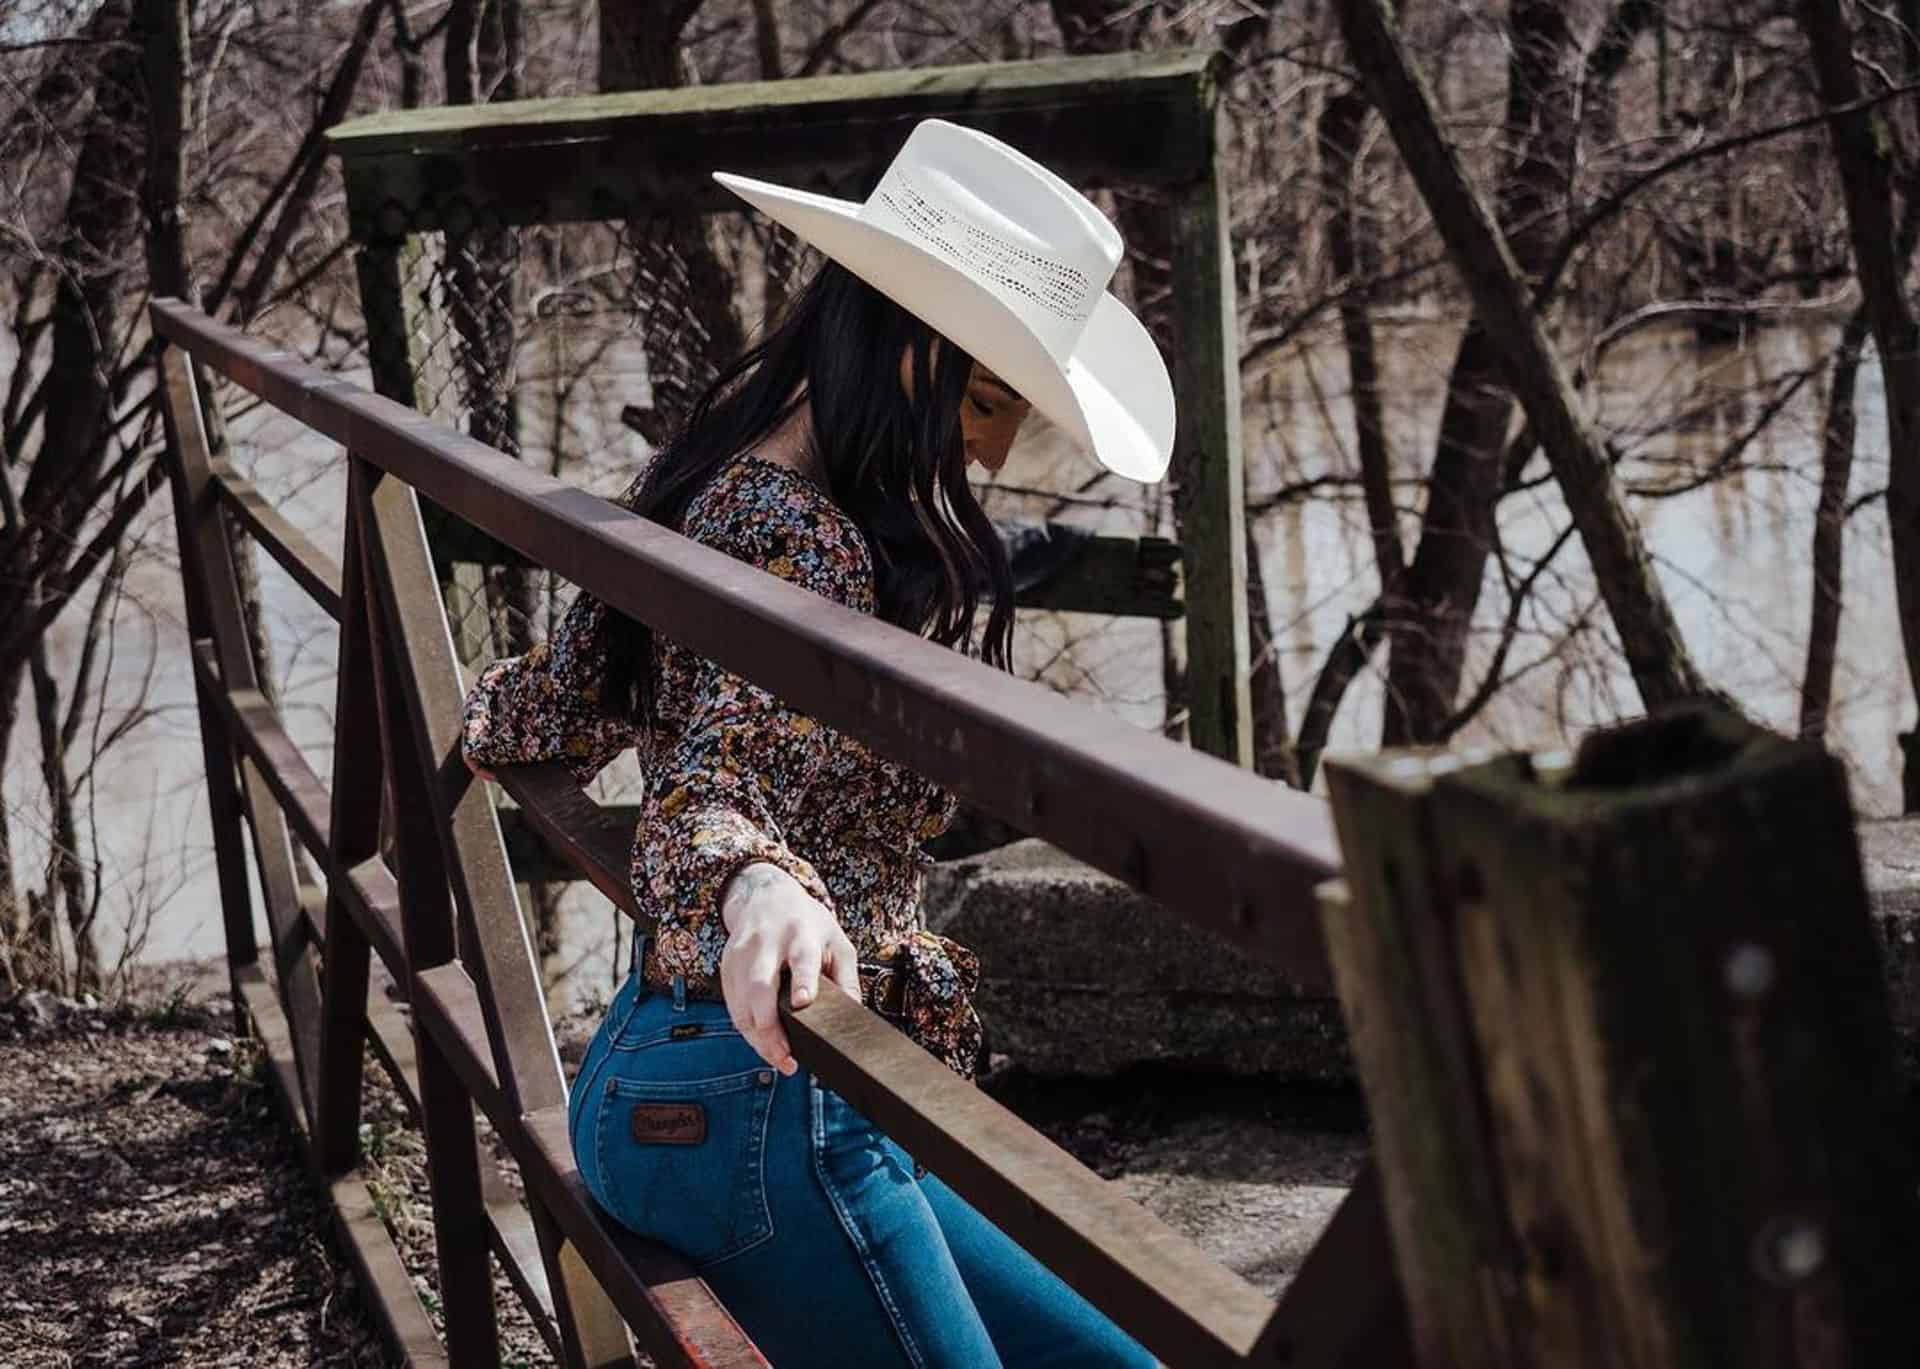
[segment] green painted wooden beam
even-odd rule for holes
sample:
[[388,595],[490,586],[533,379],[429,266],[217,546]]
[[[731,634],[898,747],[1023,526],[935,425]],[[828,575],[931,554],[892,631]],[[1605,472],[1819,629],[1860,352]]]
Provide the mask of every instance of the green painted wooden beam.
[[474,225],[544,223],[743,207],[738,199],[710,181],[709,170],[723,168],[843,196],[862,196],[915,122],[930,116],[948,117],[1007,139],[1078,184],[1183,184],[1205,174],[1212,151],[1213,55],[1202,51],[1173,51],[932,68],[380,113],[340,124],[326,135],[346,174],[352,232],[361,242]]

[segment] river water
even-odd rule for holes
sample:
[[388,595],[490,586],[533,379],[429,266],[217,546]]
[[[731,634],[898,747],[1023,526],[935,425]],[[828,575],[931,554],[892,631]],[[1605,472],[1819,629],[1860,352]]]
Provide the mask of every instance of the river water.
[[[157,505],[113,621],[111,669],[99,711],[110,727],[130,705],[145,711],[90,779],[91,843],[104,863],[100,935],[105,956],[165,960],[223,952],[169,508]],[[1740,469],[1688,493],[1634,502],[1687,641],[1707,674],[1771,726],[1795,729],[1811,596],[1810,551],[1818,487],[1823,375],[1801,386],[1748,449]],[[1744,349],[1700,349],[1687,332],[1645,333],[1608,354],[1593,400],[1626,455],[1620,470],[1627,484],[1676,484],[1709,467],[1797,371],[1817,365],[1833,342],[1832,328],[1772,328]],[[1637,702],[1575,538],[1540,577],[1503,671],[1510,680],[1458,740],[1520,748],[1559,744],[1588,726],[1637,712]],[[1849,765],[1857,810],[1876,815],[1898,811],[1897,731],[1910,725],[1882,502],[1868,502],[1849,523],[1843,620],[1829,742]],[[1293,725],[1332,641],[1376,593],[1372,553],[1357,491],[1332,486],[1264,513],[1257,532]],[[1296,347],[1249,381],[1243,418],[1252,504],[1305,481],[1353,472],[1344,361],[1333,339]],[[1148,622],[1035,614],[1019,627],[1018,667],[1143,726],[1161,719],[1159,626]],[[345,475],[337,447],[258,407],[236,416],[234,462],[295,522],[337,556]],[[324,778],[330,769],[334,625],[264,556],[261,575],[290,731]],[[645,386],[636,369],[602,360],[558,424],[536,383],[523,392],[523,430],[562,435],[567,478],[609,495],[623,487],[646,448],[617,424],[618,406]],[[1062,518],[1134,532],[1152,525],[1139,488],[1109,480],[1035,421],[985,500],[995,514],[1032,517],[1045,502],[1020,490],[1083,491]],[[1385,333],[1383,381],[1397,472],[1411,480],[1429,462],[1457,326],[1407,319]],[[557,1005],[605,999],[612,988],[615,917],[603,898],[579,884],[564,899],[564,951],[550,970]],[[1512,575],[1524,575],[1565,524],[1565,510],[1546,481],[1503,504],[1499,531]],[[1861,370],[1856,496],[1884,487],[1887,473],[1880,372],[1870,357]],[[44,823],[29,730],[3,783],[24,860],[39,860]],[[1383,660],[1351,687],[1332,734],[1332,751],[1366,750],[1379,742]],[[1470,690],[1487,670],[1507,600],[1498,566],[1490,566],[1466,679]],[[595,792],[605,801],[634,795],[638,776],[630,757],[611,766]],[[53,645],[64,666],[78,647],[75,613]],[[1410,546],[1418,518],[1407,508],[1402,531]]]

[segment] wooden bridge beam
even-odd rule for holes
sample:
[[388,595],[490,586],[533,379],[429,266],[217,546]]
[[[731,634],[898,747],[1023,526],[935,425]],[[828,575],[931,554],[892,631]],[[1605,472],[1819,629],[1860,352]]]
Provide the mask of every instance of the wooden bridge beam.
[[471,225],[478,213],[489,226],[568,222],[740,209],[740,201],[709,178],[714,167],[773,178],[821,192],[862,197],[914,124],[927,117],[952,117],[1012,142],[1077,184],[1179,184],[1203,175],[1212,152],[1211,124],[1195,120],[1196,92],[1211,85],[1212,52],[1176,51],[981,64],[388,112],[350,120],[326,134],[347,176],[351,232],[361,242]]
[[[384,664],[393,691],[380,699],[385,732],[396,739],[386,756],[400,793],[402,766],[409,801],[437,836],[436,857],[455,904],[460,935],[427,960],[409,956],[417,987],[420,973],[458,958],[481,986],[487,1033],[503,1095],[515,1116],[566,1105],[567,1095],[535,958],[519,909],[490,795],[460,760],[459,723],[463,692],[414,490],[364,466],[353,486],[351,518],[358,524]],[[588,1269],[565,1250],[566,1239],[544,1206],[531,1209],[569,1369],[599,1369],[633,1362],[624,1322]],[[456,1206],[463,1219],[469,1215],[462,1135],[462,1187]],[[471,1126],[471,1104],[460,1102]]]
[[[168,348],[162,358],[165,415],[172,438],[173,472],[183,568],[203,610],[226,689],[251,691],[259,688],[244,622],[230,544],[214,496],[210,453],[193,361],[183,349]],[[243,755],[238,759],[242,793],[271,934],[275,984],[285,1005],[302,1104],[309,1127],[316,1117],[321,1003],[320,984],[308,951],[288,823],[259,768]],[[234,924],[236,914],[249,917],[250,898],[227,906],[229,945],[253,946],[251,921],[242,929]],[[231,850],[222,860],[223,885],[233,877]],[[205,727],[210,699],[198,688]],[[231,742],[225,748],[231,765]]]

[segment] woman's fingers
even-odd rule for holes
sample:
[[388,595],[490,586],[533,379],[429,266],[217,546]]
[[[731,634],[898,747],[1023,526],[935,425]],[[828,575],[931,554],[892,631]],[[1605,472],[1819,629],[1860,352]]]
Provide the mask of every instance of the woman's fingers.
[[858,1002],[862,997],[858,973],[857,950],[844,931],[836,926],[834,933],[830,941],[830,975],[839,986]]
[[795,883],[790,891],[797,901],[782,902],[761,889],[729,906],[726,915],[731,934],[720,963],[722,987],[735,1027],[763,1059],[789,1076],[799,1069],[787,1033],[779,1020],[781,969],[789,971],[788,1005],[796,1010],[818,1000],[822,971],[858,1002],[861,996],[856,948],[829,910],[809,896]]
[[824,947],[816,936],[804,932],[795,938],[790,949],[788,961],[791,973],[790,1005],[796,1009],[804,1007],[816,997]]
[[778,1017],[776,998],[778,973],[781,962],[776,949],[769,946],[764,938],[758,936],[731,943],[723,953],[722,968],[723,992],[736,1028],[767,1063],[790,1075],[797,1068]]

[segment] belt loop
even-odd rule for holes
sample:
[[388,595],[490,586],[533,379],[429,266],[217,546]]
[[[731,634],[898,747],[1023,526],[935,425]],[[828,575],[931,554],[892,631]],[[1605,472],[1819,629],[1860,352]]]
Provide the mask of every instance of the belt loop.
[[673,998],[673,1010],[684,1013],[687,1009],[687,999],[685,977],[683,973],[677,973],[672,977]]
[[644,945],[651,933],[636,925],[632,941],[629,971],[629,976],[636,976],[640,973],[644,956]]

